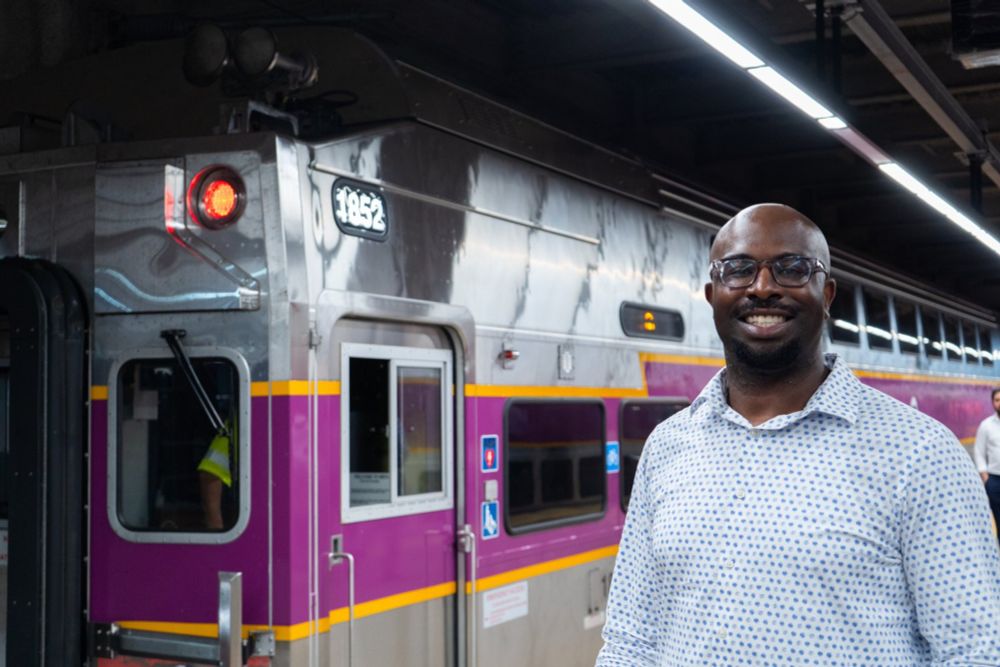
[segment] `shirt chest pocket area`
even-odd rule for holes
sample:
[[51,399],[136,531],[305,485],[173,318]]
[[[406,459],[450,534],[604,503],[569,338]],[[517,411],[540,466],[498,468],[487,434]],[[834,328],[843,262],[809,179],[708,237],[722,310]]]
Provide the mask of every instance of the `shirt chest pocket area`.
[[651,535],[653,554],[664,577],[664,584],[675,593],[697,589],[713,581],[713,565],[729,534],[726,502],[713,486],[693,483],[697,476],[660,490],[653,505]]

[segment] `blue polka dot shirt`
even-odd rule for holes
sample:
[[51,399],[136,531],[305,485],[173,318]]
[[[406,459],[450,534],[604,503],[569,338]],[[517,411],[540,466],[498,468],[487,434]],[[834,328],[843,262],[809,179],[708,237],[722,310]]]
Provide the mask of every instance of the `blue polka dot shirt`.
[[777,666],[912,666],[925,665],[1000,666],[1000,552],[991,528],[985,492],[973,464],[952,433],[935,420],[858,381],[843,361],[830,356],[831,373],[801,411],[776,417],[755,427],[726,404],[721,384],[722,370],[688,408],[660,424],[648,439],[638,467],[611,587],[598,667],[746,665]]

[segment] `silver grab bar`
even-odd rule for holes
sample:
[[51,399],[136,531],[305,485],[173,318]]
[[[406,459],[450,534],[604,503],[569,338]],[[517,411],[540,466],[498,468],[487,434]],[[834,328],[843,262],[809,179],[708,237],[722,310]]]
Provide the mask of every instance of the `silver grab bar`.
[[220,667],[243,667],[242,650],[242,575],[238,572],[219,572],[219,599],[218,616],[219,636],[218,634]]
[[468,576],[470,583],[470,595],[465,597],[465,591],[460,591],[459,599],[465,598],[467,602],[466,608],[468,612],[466,628],[467,660],[467,667],[476,667],[478,662],[477,645],[476,641],[478,626],[476,597],[477,593],[477,575],[476,568],[477,562],[476,549],[477,545],[476,534],[471,525],[466,523],[458,530],[458,539],[461,546],[461,551],[469,556],[469,563]]
[[344,560],[348,562],[348,629],[347,652],[347,667],[353,667],[354,621],[355,599],[355,560],[353,554],[342,550],[340,536],[333,536],[332,541],[333,550],[328,555],[330,568]]

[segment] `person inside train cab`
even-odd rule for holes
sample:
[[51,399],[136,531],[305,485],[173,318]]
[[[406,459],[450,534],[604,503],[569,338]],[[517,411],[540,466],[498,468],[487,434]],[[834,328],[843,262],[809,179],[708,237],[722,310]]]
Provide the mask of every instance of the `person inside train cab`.
[[784,205],[760,204],[741,211],[720,229],[711,247],[709,281],[704,290],[727,362],[689,407],[658,425],[649,437],[639,463],[613,576],[598,666],[807,665],[1000,665],[1000,551],[991,533],[986,497],[973,465],[953,434],[943,424],[860,382],[840,358],[822,352],[824,324],[836,292],[827,243],[819,228],[804,215]]
[[222,511],[222,503],[223,487],[232,487],[232,480],[229,463],[230,447],[230,437],[224,433],[219,432],[214,436],[204,456],[198,465],[199,485],[204,521],[204,527],[210,530],[222,530],[224,526]]
[[995,523],[995,528],[1000,529],[1000,388],[994,388],[991,393],[991,399],[994,413],[982,421],[977,430],[973,453],[975,463],[984,484],[990,507]]
[[234,421],[231,416],[225,421],[228,432],[221,430],[215,433],[197,467],[204,526],[208,530],[223,530],[225,526],[223,514],[223,496],[224,488],[231,488],[233,468],[232,453],[232,442],[235,438]]

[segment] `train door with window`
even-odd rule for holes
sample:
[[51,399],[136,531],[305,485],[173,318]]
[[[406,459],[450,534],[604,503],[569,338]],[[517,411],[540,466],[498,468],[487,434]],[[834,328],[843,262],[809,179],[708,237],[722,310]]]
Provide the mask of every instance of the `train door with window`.
[[0,258],[0,665],[7,667],[57,667],[82,664],[84,592],[84,483],[86,435],[86,320],[82,296],[72,277],[59,266],[40,260]]
[[[403,664],[421,667],[455,665],[458,609],[456,603],[455,359],[446,334],[434,328],[415,325],[380,326],[358,321],[341,321],[337,338],[341,373],[339,486],[339,509],[343,550],[353,555],[355,566],[355,626],[351,649],[355,664]],[[330,574],[343,580],[344,569],[335,567]]]

